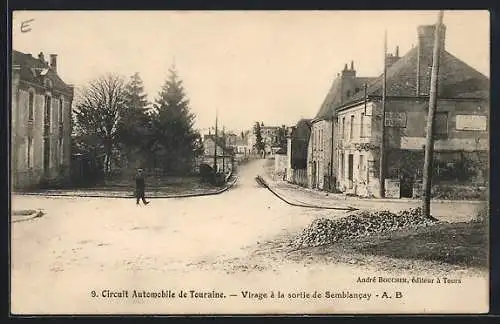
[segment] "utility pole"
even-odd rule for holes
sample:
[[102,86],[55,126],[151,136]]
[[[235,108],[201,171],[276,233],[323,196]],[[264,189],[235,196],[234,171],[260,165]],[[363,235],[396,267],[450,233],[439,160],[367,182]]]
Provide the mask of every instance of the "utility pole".
[[222,171],[224,175],[225,173],[225,154],[226,150],[225,135],[225,126],[223,126],[222,135],[222,167],[223,165]]
[[385,195],[385,149],[385,121],[386,99],[386,84],[387,80],[386,76],[387,64],[386,66],[387,50],[387,31],[385,31],[384,36],[384,48],[383,71],[382,96],[381,119],[381,130],[380,151],[380,155],[379,178],[380,182],[379,189],[379,196],[384,199]]
[[433,62],[431,74],[431,80],[429,98],[429,105],[427,121],[426,134],[425,154],[423,178],[423,215],[429,217],[430,215],[430,207],[432,178],[432,172],[434,141],[433,134],[434,136],[434,120],[436,107],[439,67],[439,62],[441,50],[440,46],[441,44],[441,31],[444,12],[441,10],[438,15],[438,21],[435,27],[433,57]]
[[213,164],[214,173],[218,172],[217,171],[217,147],[218,121],[218,110],[216,110],[215,129],[215,134],[213,139],[214,143],[214,166]]

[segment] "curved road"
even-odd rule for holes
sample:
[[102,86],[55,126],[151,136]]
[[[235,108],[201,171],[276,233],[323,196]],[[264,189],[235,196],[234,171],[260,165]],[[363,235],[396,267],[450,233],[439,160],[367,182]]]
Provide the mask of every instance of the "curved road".
[[[167,199],[153,199],[150,205],[137,207],[133,199],[112,199],[24,196],[12,197],[12,209],[43,209],[46,215],[32,221],[12,223],[11,234],[11,292],[12,312],[27,314],[157,313],[164,314],[189,313],[251,313],[282,312],[294,313],[315,312],[385,312],[394,310],[394,304],[364,301],[321,299],[313,300],[300,297],[303,291],[346,290],[358,290],[369,291],[394,288],[380,285],[375,288],[355,284],[358,275],[374,275],[373,269],[361,269],[353,265],[336,265],[293,262],[261,249],[256,249],[260,242],[272,240],[280,235],[299,231],[317,217],[324,216],[339,217],[343,212],[291,207],[255,182],[254,177],[260,172],[264,161],[253,161],[241,168],[237,184],[230,190],[220,195],[191,198]],[[199,298],[131,298],[134,288],[138,291],[191,291],[203,292],[222,291],[226,297],[221,299]],[[454,305],[463,293],[462,286],[436,290],[427,300],[430,305]],[[298,293],[294,299],[270,299],[271,290]],[[245,289],[259,294],[260,298],[245,298],[242,293]],[[417,287],[421,293],[427,293],[430,287]],[[404,302],[415,305],[415,301],[409,296]],[[241,261],[253,258],[258,261],[251,263]],[[130,298],[120,298],[126,290]],[[469,283],[478,289],[478,281]]]

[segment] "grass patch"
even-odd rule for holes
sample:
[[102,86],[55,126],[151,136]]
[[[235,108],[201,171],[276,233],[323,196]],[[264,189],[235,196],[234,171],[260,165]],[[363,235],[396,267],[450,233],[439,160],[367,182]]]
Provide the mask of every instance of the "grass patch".
[[469,267],[488,267],[488,242],[487,225],[484,223],[472,223],[440,223],[430,227],[418,229],[410,229],[399,233],[395,233],[391,236],[381,237],[371,242],[365,242],[356,246],[355,249],[360,253],[402,259],[417,259],[429,261],[434,261]]

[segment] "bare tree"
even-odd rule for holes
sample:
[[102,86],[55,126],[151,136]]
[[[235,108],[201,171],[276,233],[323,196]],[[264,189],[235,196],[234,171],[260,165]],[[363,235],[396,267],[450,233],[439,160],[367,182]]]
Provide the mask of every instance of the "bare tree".
[[104,172],[108,174],[111,170],[111,163],[114,149],[117,145],[119,141],[118,135],[119,123],[124,105],[125,97],[125,78],[116,74],[107,74],[93,80],[86,86],[81,89],[77,98],[75,110],[75,132],[82,145],[98,154],[104,154]]

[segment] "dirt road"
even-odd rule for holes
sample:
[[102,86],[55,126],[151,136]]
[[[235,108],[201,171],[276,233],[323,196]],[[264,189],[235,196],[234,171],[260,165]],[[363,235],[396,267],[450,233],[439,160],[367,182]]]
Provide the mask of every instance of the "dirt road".
[[[32,221],[12,223],[11,236],[11,312],[22,314],[156,313],[161,314],[200,313],[288,313],[416,312],[487,311],[487,278],[460,272],[445,274],[450,278],[461,278],[461,284],[410,284],[403,286],[392,283],[358,283],[358,277],[401,277],[424,276],[436,279],[436,275],[427,272],[413,274],[410,270],[383,272],[369,265],[322,263],[309,260],[294,261],[262,244],[298,232],[317,217],[342,217],[342,212],[290,207],[253,181],[262,168],[263,161],[255,161],[242,168],[237,186],[225,193],[217,196],[177,199],[154,199],[149,206],[136,206],[133,199],[72,198],[64,197],[12,197],[12,209],[44,209],[45,216]],[[160,292],[160,298],[133,297],[134,292]],[[384,299],[383,292],[395,299]],[[284,298],[277,298],[279,290]],[[404,297],[396,298],[397,291]]]

